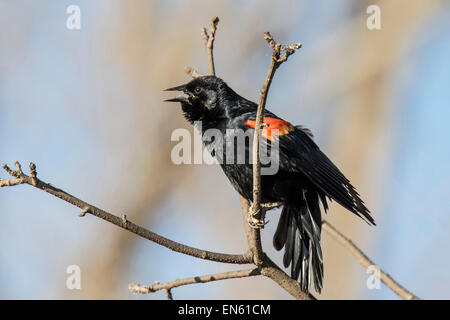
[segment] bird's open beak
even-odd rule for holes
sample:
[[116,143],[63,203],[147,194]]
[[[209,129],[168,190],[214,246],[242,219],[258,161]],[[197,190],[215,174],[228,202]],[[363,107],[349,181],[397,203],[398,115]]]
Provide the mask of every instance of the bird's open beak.
[[184,92],[185,88],[185,85],[181,85],[176,87],[166,89],[163,91],[182,91],[182,93],[176,97],[171,99],[164,100],[164,102],[174,102],[189,103],[189,95],[188,95]]

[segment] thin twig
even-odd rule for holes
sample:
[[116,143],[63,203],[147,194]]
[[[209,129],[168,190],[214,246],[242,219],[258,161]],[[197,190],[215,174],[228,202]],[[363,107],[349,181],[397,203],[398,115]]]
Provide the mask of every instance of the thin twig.
[[89,210],[89,207],[85,207],[82,211],[82,212],[77,215],[80,217],[84,217]]
[[166,289],[165,292],[166,292],[166,296],[168,300],[173,300],[173,297],[171,289]]
[[197,72],[197,71],[190,67],[186,66],[185,67],[184,71],[193,78],[197,78],[203,76],[203,75]]
[[[210,34],[205,27],[201,29],[201,36],[203,40],[205,47],[208,65],[208,75],[216,75],[215,71],[215,67],[213,51],[214,48],[215,34],[217,30],[217,26],[219,22],[219,19],[216,15],[211,21]],[[185,67],[184,71],[193,78],[197,78],[203,76],[203,75],[199,73],[194,69],[190,67],[186,66]]]
[[250,269],[220,273],[208,275],[179,279],[166,283],[156,283],[150,286],[142,286],[138,284],[129,284],[129,290],[134,293],[146,294],[155,292],[161,290],[169,290],[181,286],[199,283],[204,283],[222,280],[239,278],[256,276],[261,275],[261,268],[254,268]]
[[31,179],[32,181],[32,185],[36,187],[37,185],[38,180],[37,177],[36,166],[35,164],[31,162],[29,166],[30,170]]
[[[267,99],[268,92],[275,73],[277,69],[283,62],[287,61],[288,56],[294,53],[296,49],[300,48],[302,44],[283,46],[275,42],[269,32],[265,32],[264,37],[272,49],[272,56],[269,68],[263,85],[260,91],[260,100],[258,105],[253,143],[253,202],[250,208],[250,213],[249,221],[257,226],[263,227],[265,222],[261,222],[262,215],[261,212],[261,180],[260,147],[260,131],[263,121],[263,116]],[[260,235],[253,238],[256,240],[254,244],[256,249],[254,258],[257,263],[262,263],[264,256],[260,239]]]
[[[253,209],[255,217],[257,219],[261,208],[261,172],[259,152],[260,153],[259,147],[260,143],[260,129],[262,128],[263,120],[263,115],[265,110],[265,106],[269,89],[275,73],[277,69],[283,62],[287,61],[288,56],[294,53],[296,49],[300,49],[301,43],[287,46],[283,46],[275,42],[273,38],[269,32],[265,32],[264,37],[272,49],[272,59],[263,85],[260,91],[260,100],[258,106],[256,118],[253,146]],[[283,55],[280,57],[283,52]]]
[[217,16],[212,19],[210,28],[210,32],[209,35],[206,29],[207,28],[202,28],[201,31],[201,35],[203,39],[205,46],[208,64],[208,68],[210,76],[211,75],[215,75],[215,68],[213,52],[215,36],[219,19]]
[[184,245],[161,236],[149,230],[139,226],[126,219],[126,217],[119,217],[105,211],[83,201],[73,196],[66,192],[38,179],[36,172],[36,166],[29,166],[33,167],[34,177],[12,170],[6,165],[2,166],[14,179],[8,183],[3,183],[4,180],[1,181],[3,186],[23,184],[28,184],[33,186],[59,198],[83,210],[82,213],[88,213],[129,231],[158,244],[174,251],[202,259],[225,263],[238,264],[245,264],[252,263],[251,253],[239,254],[227,254],[208,251],[199,249]]
[[[350,239],[345,236],[340,232],[333,226],[328,222],[324,220],[322,223],[322,227],[326,232],[350,251],[350,252],[356,259],[366,270],[371,266],[376,265],[373,261],[358,248]],[[419,300],[419,298],[395,281],[390,275],[386,273],[377,266],[380,273],[380,280],[390,289],[400,297],[406,300]]]

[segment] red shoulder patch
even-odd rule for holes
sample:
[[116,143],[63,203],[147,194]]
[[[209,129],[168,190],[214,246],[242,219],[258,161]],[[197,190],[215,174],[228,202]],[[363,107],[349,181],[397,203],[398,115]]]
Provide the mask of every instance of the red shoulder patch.
[[[263,120],[265,126],[262,131],[262,135],[266,137],[268,140],[272,141],[274,136],[278,135],[279,136],[287,134],[294,130],[294,126],[290,123],[281,119],[265,117]],[[248,120],[244,123],[249,127],[254,128],[256,127],[256,121],[252,120]]]

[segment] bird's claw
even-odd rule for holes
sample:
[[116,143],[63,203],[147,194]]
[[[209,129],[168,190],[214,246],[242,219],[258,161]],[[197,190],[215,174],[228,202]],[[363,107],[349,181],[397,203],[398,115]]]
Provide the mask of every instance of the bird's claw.
[[266,222],[265,220],[257,219],[251,216],[249,216],[247,220],[249,226],[254,229],[263,229],[264,227],[268,222],[268,221]]
[[[252,205],[249,209],[247,221],[249,226],[254,229],[263,229],[264,227],[269,221],[266,222],[264,218],[264,214],[262,215],[262,219],[259,219],[255,217],[259,214],[259,210],[255,210],[254,206]],[[262,210],[263,212],[265,211],[263,210]]]

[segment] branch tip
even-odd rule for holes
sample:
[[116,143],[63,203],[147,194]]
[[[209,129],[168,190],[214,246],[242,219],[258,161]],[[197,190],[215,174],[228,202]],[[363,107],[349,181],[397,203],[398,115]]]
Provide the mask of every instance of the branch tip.
[[124,213],[121,217],[123,223],[126,228],[128,222],[127,217]]
[[82,212],[77,215],[80,217],[84,217],[86,214],[87,213],[89,212],[89,207],[85,207]]
[[184,70],[186,74],[187,74],[193,78],[197,78],[203,76],[203,75],[197,72],[197,71],[190,67],[189,66],[185,66]]
[[166,296],[168,300],[173,300],[173,298],[172,294],[171,289],[166,289],[165,292],[166,292]]
[[31,161],[29,166],[30,168],[30,172],[32,180],[32,185],[36,187],[38,184],[37,174],[36,169],[36,165],[32,162]]
[[17,169],[17,172],[20,174],[18,175],[23,175],[23,171],[22,170],[21,165],[17,160],[14,162]]

